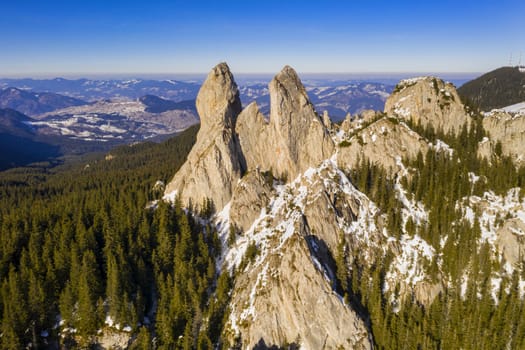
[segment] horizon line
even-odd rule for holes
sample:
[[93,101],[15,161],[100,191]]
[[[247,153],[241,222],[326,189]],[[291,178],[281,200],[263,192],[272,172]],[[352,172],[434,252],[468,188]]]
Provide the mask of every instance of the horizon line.
[[[9,74],[0,76],[0,79],[76,79],[100,77],[118,77],[139,78],[143,76],[205,76],[209,74],[209,71],[205,72],[123,72],[119,73],[111,72],[77,72],[43,73],[31,72],[33,73]],[[341,75],[373,75],[375,76],[382,75],[431,74],[456,75],[465,74],[463,75],[483,74],[486,72],[474,71],[434,71],[430,70],[426,71],[419,70],[417,71],[366,71],[332,72],[308,72],[296,71],[300,75],[326,75],[330,76]],[[279,72],[232,72],[234,76],[274,76]]]

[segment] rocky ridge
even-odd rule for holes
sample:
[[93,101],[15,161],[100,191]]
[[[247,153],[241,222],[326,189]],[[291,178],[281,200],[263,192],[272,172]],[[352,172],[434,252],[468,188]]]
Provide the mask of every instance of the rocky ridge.
[[[441,269],[438,249],[405,228],[409,220],[417,226],[428,224],[430,209],[413,199],[403,187],[401,179],[411,176],[403,161],[432,150],[450,157],[455,151],[439,139],[432,143],[409,128],[407,120],[457,134],[472,122],[453,86],[431,77],[403,81],[388,100],[385,114],[368,113],[360,119],[347,118],[341,126],[330,123],[327,114],[321,119],[313,108],[296,73],[287,66],[269,84],[272,108],[268,121],[254,102],[241,111],[233,78],[226,65],[222,64],[213,69],[203,87],[197,106],[203,123],[195,145],[186,163],[168,186],[165,195],[167,199],[179,198],[185,206],[194,206],[206,199],[213,201],[218,212],[214,219],[222,237],[224,250],[221,269],[236,269],[236,281],[232,292],[226,334],[231,341],[238,340],[244,349],[258,345],[279,346],[293,342],[305,348],[371,348],[373,343],[368,323],[355,306],[338,294],[335,259],[340,243],[363,256],[364,264],[374,264],[389,255],[392,259],[382,287],[395,309],[408,296],[428,306],[447,286],[446,277],[437,283],[430,278],[425,267],[437,260],[438,275]],[[490,206],[497,200],[487,195],[488,200],[471,197],[456,205],[467,213],[488,212],[478,219],[485,228],[483,239],[494,245],[494,250],[513,264],[519,263],[521,248],[513,249],[525,224],[522,212],[525,206],[514,193],[510,205]],[[361,158],[387,169],[394,180],[393,192],[401,211],[401,237],[394,237],[387,230],[386,217],[373,202],[353,186],[346,174],[358,166]],[[502,225],[495,219],[508,206],[516,213]]]
[[386,102],[384,111],[389,115],[395,116],[402,120],[410,120],[415,123],[424,126],[432,125],[437,130],[441,130],[447,133],[453,133],[458,134],[464,126],[470,126],[470,119],[453,84],[444,82],[440,79],[433,77],[418,77],[420,78],[407,79],[400,82]]

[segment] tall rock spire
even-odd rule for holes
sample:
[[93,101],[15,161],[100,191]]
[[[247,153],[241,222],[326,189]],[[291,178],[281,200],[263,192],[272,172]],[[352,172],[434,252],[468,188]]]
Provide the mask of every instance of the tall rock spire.
[[207,129],[218,126],[230,129],[234,127],[236,119],[242,108],[238,89],[227,63],[220,63],[211,70],[207,77],[198,94],[196,101],[196,105],[198,113],[201,119],[201,129]]
[[197,136],[197,140],[186,162],[176,174],[166,189],[166,196],[176,195],[181,201],[183,206],[191,206],[198,207],[204,200],[208,199],[212,201],[216,208],[221,209],[230,201],[233,189],[242,172],[242,165],[241,156],[234,130],[236,119],[241,110],[238,88],[226,63],[221,63],[212,69],[198,94],[196,104],[201,121],[201,127]]
[[239,135],[242,151],[246,160],[248,169],[259,167],[267,170],[272,169],[278,177],[285,175],[290,179],[295,177],[310,166],[314,166],[331,155],[334,146],[328,132],[308,98],[306,91],[297,74],[291,67],[285,66],[280,73],[275,76],[269,85],[271,109],[269,125],[263,118],[256,105],[252,104],[242,112],[237,123],[236,130]]

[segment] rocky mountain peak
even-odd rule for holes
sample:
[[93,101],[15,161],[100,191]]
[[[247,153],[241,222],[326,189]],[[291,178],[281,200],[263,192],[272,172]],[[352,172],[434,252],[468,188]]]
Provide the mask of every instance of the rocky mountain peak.
[[227,63],[220,63],[211,70],[201,88],[196,100],[196,105],[198,113],[201,119],[201,128],[205,129],[217,125],[232,128],[235,124],[236,119],[242,108],[237,85]]
[[242,112],[237,122],[236,131],[239,136],[241,148],[247,163],[247,169],[259,168],[265,170],[273,170],[275,175],[292,179],[310,166],[314,166],[331,155],[334,146],[328,131],[309,100],[305,89],[296,72],[290,66],[285,66],[273,79],[269,84],[270,102],[270,120],[267,124],[256,105],[250,105]]
[[[269,85],[270,99],[271,103],[270,120],[273,123],[284,127],[289,126],[288,130],[291,131],[294,124],[299,124],[313,120],[316,116],[313,106],[309,101],[308,96],[304,87],[296,72],[290,66],[285,66],[272,80]],[[301,111],[304,110],[309,114],[302,115],[309,120],[298,120],[298,118],[294,118],[295,111]]]
[[166,188],[166,198],[173,198],[177,195],[184,206],[192,206],[197,209],[204,200],[210,200],[218,209],[222,208],[230,201],[233,189],[237,181],[241,177],[243,166],[242,157],[234,130],[236,119],[241,110],[241,105],[237,85],[226,63],[220,63],[212,69],[200,90],[196,100],[196,105],[201,121],[201,127],[197,136],[197,140],[186,162],[176,174]]
[[441,130],[447,133],[452,132],[459,133],[464,125],[470,125],[470,117],[466,112],[454,85],[435,77],[428,76],[403,80],[398,83],[391,96],[387,99],[384,110],[388,115],[392,115],[405,120],[411,120],[424,126],[431,125],[437,130]]

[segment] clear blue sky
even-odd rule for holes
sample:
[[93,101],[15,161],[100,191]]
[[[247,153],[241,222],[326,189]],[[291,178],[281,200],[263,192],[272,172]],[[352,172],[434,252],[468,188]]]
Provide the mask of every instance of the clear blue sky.
[[113,73],[204,73],[221,60],[228,62],[234,73],[274,73],[287,63],[303,73],[320,72],[484,72],[508,64],[511,51],[517,64],[521,50],[525,64],[525,0],[473,1],[469,0],[409,1],[331,0],[323,1],[295,0],[235,1],[142,1],[15,0],[3,2],[0,9],[0,76],[59,75]]

